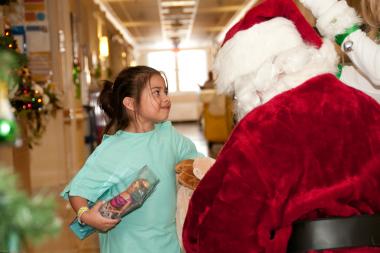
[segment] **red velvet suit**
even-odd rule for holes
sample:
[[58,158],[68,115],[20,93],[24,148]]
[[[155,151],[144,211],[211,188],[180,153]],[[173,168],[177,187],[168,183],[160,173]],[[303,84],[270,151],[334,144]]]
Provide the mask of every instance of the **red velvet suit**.
[[[244,253],[265,252],[277,253],[286,252],[287,244],[291,231],[291,226],[294,221],[321,217],[342,216],[350,216],[365,213],[371,214],[380,211],[380,105],[368,96],[361,92],[347,86],[328,73],[313,78],[296,88],[279,95],[263,105],[253,110],[240,121],[219,155],[216,162],[200,183],[191,200],[183,231],[184,245],[187,253]],[[323,252],[380,252],[380,248],[358,248]]]

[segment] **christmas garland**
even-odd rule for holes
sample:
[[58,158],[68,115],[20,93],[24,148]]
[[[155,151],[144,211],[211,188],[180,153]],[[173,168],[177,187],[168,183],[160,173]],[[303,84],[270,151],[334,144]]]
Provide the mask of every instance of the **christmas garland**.
[[30,148],[38,144],[46,129],[46,126],[50,117],[56,115],[57,110],[61,109],[58,96],[54,91],[54,84],[50,82],[41,85],[33,82],[27,68],[23,68],[21,72],[19,84],[15,90],[10,92],[10,101],[15,111],[16,118],[25,123],[26,127],[26,142]]
[[17,52],[17,45],[9,29],[6,29],[4,33],[0,38],[0,51],[7,51],[10,58],[9,62],[18,62],[17,66],[24,66],[22,67],[17,67],[7,68],[8,73],[10,68],[12,72],[11,75],[7,73],[0,74],[0,78],[5,76],[12,76],[4,81],[8,83],[10,92],[9,93],[9,99],[12,106],[15,109],[14,114],[19,121],[25,123],[26,144],[31,148],[35,145],[38,144],[46,129],[46,126],[49,118],[56,115],[57,110],[61,109],[58,96],[54,91],[54,85],[49,81],[45,83],[37,83],[33,81],[26,65],[26,60],[25,56]]
[[56,206],[55,201],[53,196],[45,196],[41,194],[38,194],[31,198],[30,198],[23,192],[17,189],[16,185],[17,179],[15,175],[8,171],[0,167],[0,215],[1,219],[0,226],[0,252],[19,252],[20,245],[27,246],[27,242],[38,243],[42,241],[47,236],[51,236],[58,233],[60,229],[62,221],[57,217],[55,212]]

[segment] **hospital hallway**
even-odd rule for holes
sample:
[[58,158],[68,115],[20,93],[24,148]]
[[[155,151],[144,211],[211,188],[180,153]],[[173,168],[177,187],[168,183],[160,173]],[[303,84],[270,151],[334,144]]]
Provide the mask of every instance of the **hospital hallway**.
[[[242,61],[248,66],[240,66],[240,56],[250,56],[250,51],[237,45],[237,59],[233,61],[223,55],[218,65],[225,64],[220,72],[226,73],[223,81],[216,69],[217,56],[235,24],[264,0],[0,0],[0,253],[99,253],[99,243],[96,233],[84,240],[79,240],[69,227],[74,218],[89,210],[85,200],[76,214],[60,194],[97,150],[101,145],[106,135],[116,135],[132,125],[124,122],[126,114],[136,121],[136,113],[144,92],[148,91],[152,98],[159,88],[159,99],[165,98],[166,104],[153,113],[148,109],[147,128],[133,129],[133,133],[151,131],[154,124],[169,121],[178,132],[190,139],[205,157],[216,158],[238,123],[238,108],[248,112],[255,106],[260,107],[264,100],[262,91],[247,88],[238,95],[249,100],[254,97],[248,106],[240,102],[235,88],[247,81],[252,86],[251,75],[257,71],[266,85],[267,70],[280,75],[284,74],[268,64],[256,64],[268,68],[249,70],[254,65],[247,60]],[[135,151],[131,160],[124,159],[122,151],[117,153],[125,163],[157,161],[163,151],[156,147]],[[118,75],[128,70],[144,68],[148,76],[135,78],[132,85]],[[304,22],[315,27],[316,21],[311,12],[301,4],[300,0],[294,0],[294,5],[305,18]],[[109,118],[101,108],[115,112],[121,110],[113,119],[124,124],[114,124],[109,132],[105,131]],[[109,183],[118,169],[111,165],[100,173],[113,172],[100,181],[103,186]],[[169,151],[166,157],[175,157],[189,146],[178,145]],[[339,51],[336,62],[350,64],[349,58]],[[361,0],[346,0],[350,6],[359,11]],[[109,93],[103,104],[98,102],[103,89]],[[272,57],[268,49],[257,50],[266,57]],[[281,89],[277,88],[265,90],[271,96]],[[96,201],[107,191],[117,184],[115,183],[97,196]],[[118,151],[131,148],[126,141]],[[297,37],[294,41],[301,43],[302,39]],[[187,152],[195,152],[191,146]],[[150,152],[142,158],[145,150]],[[122,168],[122,174],[129,170]],[[174,196],[174,179],[172,186]]]

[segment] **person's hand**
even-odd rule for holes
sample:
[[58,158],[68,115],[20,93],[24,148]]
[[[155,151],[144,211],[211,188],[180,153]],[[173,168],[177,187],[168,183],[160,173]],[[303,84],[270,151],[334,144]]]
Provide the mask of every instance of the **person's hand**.
[[101,215],[99,211],[99,209],[104,203],[103,201],[99,201],[88,211],[83,213],[81,216],[81,221],[86,224],[100,231],[105,232],[111,229],[120,222],[120,219],[112,219],[106,218]]
[[328,11],[337,1],[335,0],[300,0],[301,3],[308,9],[313,13],[314,17],[318,18]]

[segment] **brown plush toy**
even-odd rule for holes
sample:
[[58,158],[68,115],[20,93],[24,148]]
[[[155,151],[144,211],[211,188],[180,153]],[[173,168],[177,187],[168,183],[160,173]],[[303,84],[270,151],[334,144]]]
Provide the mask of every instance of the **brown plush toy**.
[[178,181],[180,184],[184,186],[193,190],[197,187],[198,184],[205,174],[214,163],[215,159],[208,157],[199,157],[194,160],[190,159],[179,162],[176,166],[176,170]]
[[193,190],[196,188],[200,180],[195,176],[193,172],[193,168],[194,160],[184,160],[180,162],[177,164],[175,169],[177,174],[178,182],[182,185]]
[[187,212],[188,204],[193,192],[198,185],[200,181],[210,168],[215,162],[215,160],[209,157],[199,157],[194,159],[184,160],[178,163],[175,168],[177,175],[177,179],[180,186],[177,193],[177,206],[176,217],[178,238],[180,238],[180,244],[182,241],[182,229]]

